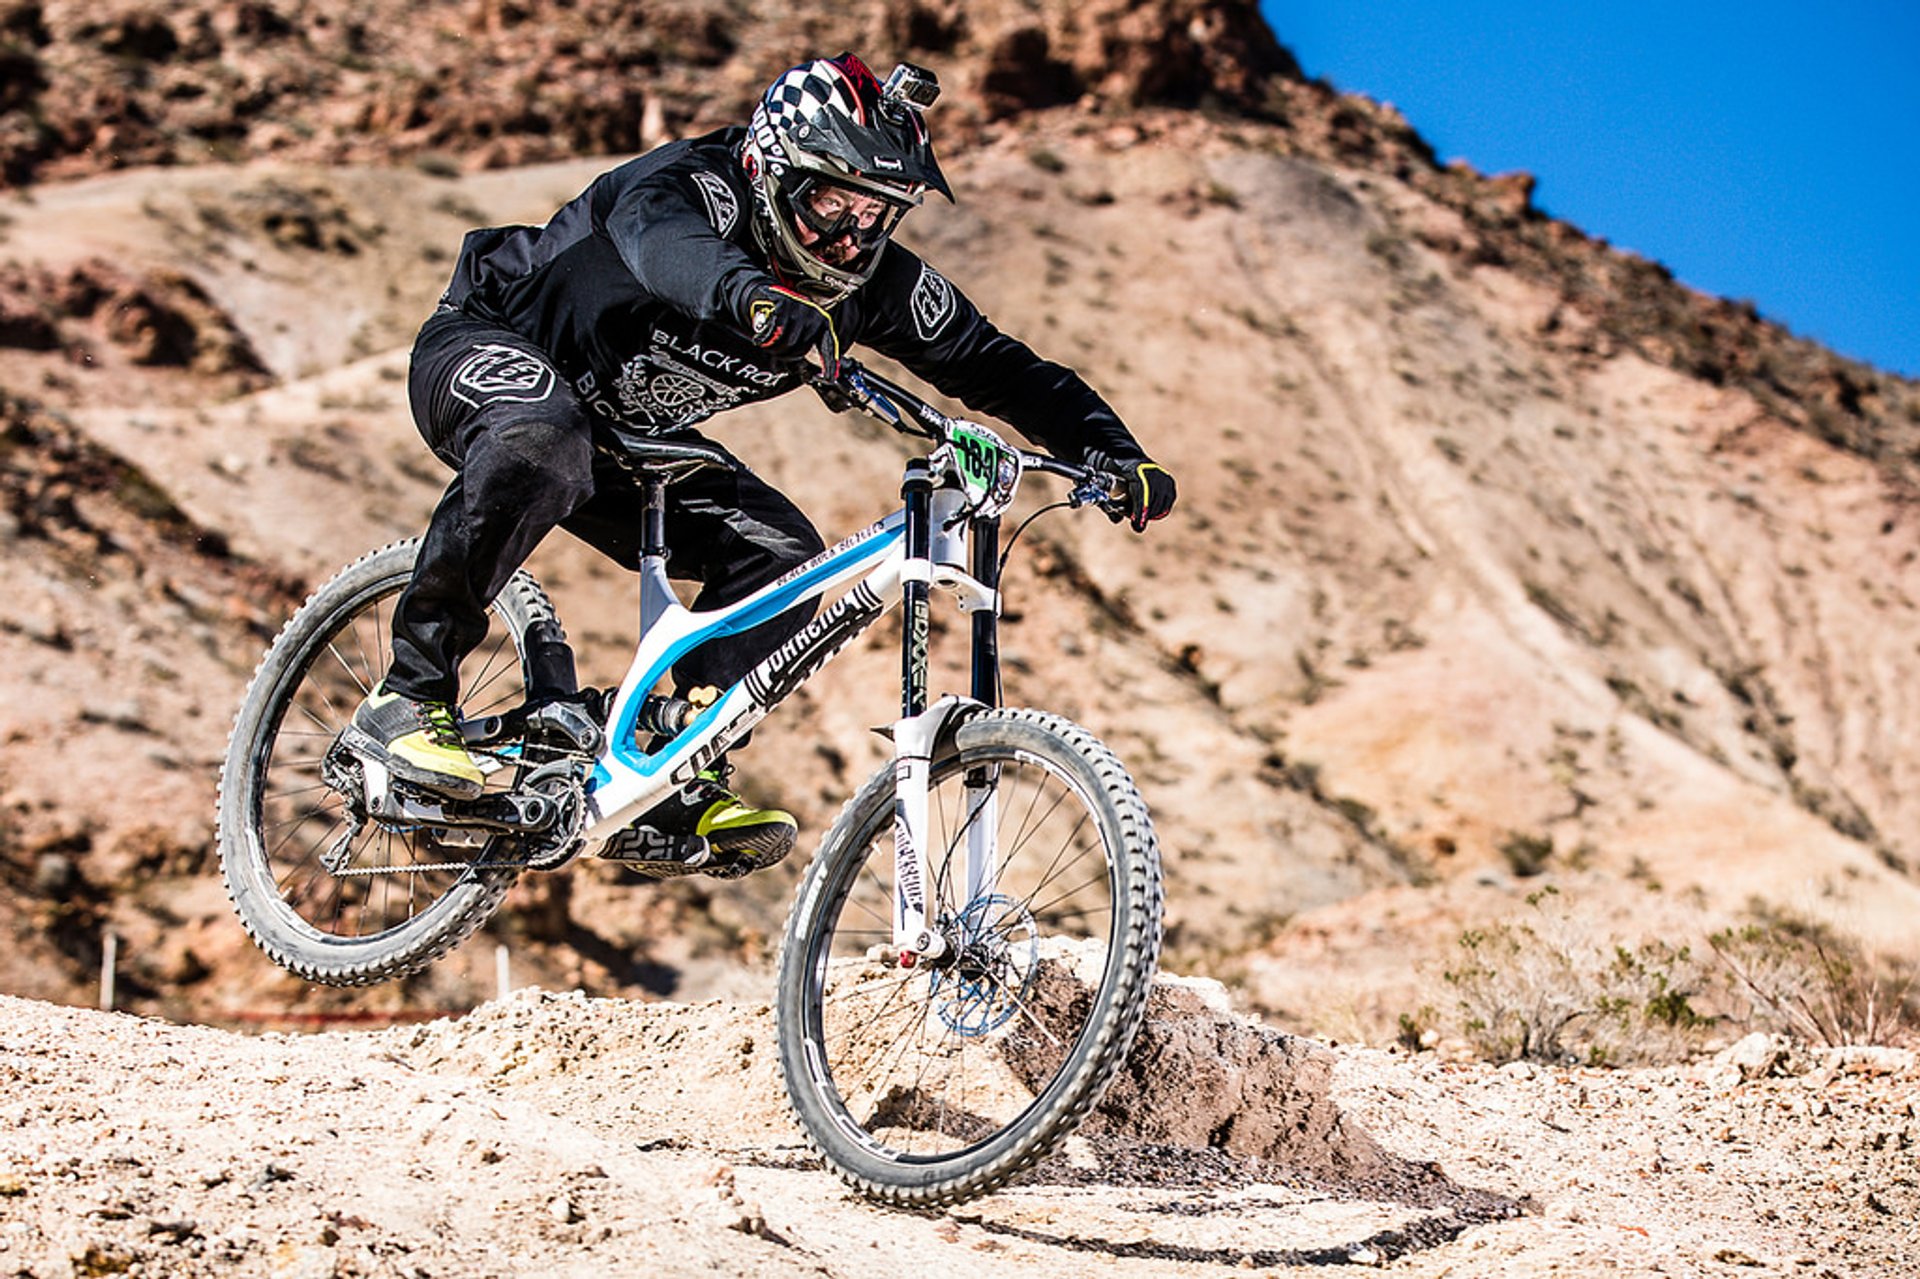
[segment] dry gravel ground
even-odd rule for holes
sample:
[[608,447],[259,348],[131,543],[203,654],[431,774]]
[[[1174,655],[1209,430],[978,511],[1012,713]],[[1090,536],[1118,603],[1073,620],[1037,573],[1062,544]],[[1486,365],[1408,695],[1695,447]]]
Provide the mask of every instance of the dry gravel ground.
[[459,1019],[377,1032],[255,1037],[0,997],[0,1275],[296,1276],[733,1275],[885,1276],[963,1266],[973,1279],[1040,1274],[1190,1276],[1362,1266],[1427,1277],[1536,1274],[1885,1276],[1920,1273],[1916,1149],[1920,1064],[1908,1050],[1812,1050],[1756,1038],[1691,1067],[1632,1071],[1495,1067],[1312,1044],[1231,1015],[1214,983],[1163,979],[1128,1073],[1082,1137],[1016,1187],[940,1215],[871,1207],[818,1166],[785,1115],[766,1005],[633,1003],[527,990]]

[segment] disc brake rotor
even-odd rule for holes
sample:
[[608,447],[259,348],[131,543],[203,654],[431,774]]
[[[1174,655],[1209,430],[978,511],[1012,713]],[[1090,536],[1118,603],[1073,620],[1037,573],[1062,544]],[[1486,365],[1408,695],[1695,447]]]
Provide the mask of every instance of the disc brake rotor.
[[1032,988],[1039,966],[1038,928],[1032,914],[1022,902],[997,894],[976,899],[943,929],[958,944],[955,959],[930,974],[935,1011],[947,1028],[962,1037],[979,1037],[995,1031],[1016,1015]]

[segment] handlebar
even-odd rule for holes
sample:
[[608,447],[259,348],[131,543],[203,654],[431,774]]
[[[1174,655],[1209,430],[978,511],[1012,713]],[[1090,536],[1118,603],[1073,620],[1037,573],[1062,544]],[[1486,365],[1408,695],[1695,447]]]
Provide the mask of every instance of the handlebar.
[[[842,357],[833,376],[815,368],[809,383],[833,412],[858,409],[907,435],[943,442],[958,422],[918,395],[849,358]],[[1022,471],[1038,471],[1063,477],[1072,483],[1067,502],[1075,508],[1092,504],[1116,519],[1124,513],[1124,481],[1116,475],[1043,454],[1017,450]]]

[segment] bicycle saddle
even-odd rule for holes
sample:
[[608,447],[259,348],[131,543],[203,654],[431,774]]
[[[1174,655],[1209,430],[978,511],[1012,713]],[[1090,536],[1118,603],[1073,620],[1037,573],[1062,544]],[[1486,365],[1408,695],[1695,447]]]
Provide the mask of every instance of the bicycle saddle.
[[701,441],[664,439],[648,435],[616,423],[596,423],[595,439],[600,448],[621,463],[642,470],[662,473],[667,479],[676,479],[708,466],[739,470],[739,464],[718,446]]

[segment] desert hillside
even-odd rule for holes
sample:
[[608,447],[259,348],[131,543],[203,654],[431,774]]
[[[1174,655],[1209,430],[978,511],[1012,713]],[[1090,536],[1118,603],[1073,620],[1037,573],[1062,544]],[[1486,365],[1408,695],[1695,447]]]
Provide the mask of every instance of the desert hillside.
[[[960,202],[917,212],[907,235],[1007,328],[1085,372],[1183,481],[1180,517],[1139,539],[1095,521],[1049,518],[1030,532],[1012,569],[1008,695],[1083,720],[1129,760],[1154,807],[1169,860],[1171,952],[1289,1023],[1377,1035],[1427,1008],[1399,977],[1410,961],[1441,970],[1463,925],[1524,917],[1532,890],[1552,884],[1606,942],[1696,938],[1761,917],[1812,920],[1894,957],[1912,957],[1917,619],[1911,503],[1920,390],[1829,354],[1532,208],[1528,180],[1443,165],[1392,110],[1306,82],[1249,5],[1168,4],[1127,10],[870,4],[832,32],[804,13],[685,3],[632,19],[588,6],[448,5],[411,24],[393,7],[23,5],[8,8],[7,195],[0,199],[0,375],[9,612],[0,633],[8,698],[0,819],[10,989],[71,1000],[91,988],[105,932],[119,935],[125,1005],[205,1018],[338,1003],[261,965],[231,927],[209,857],[212,779],[233,705],[265,640],[304,593],[359,550],[418,531],[445,477],[411,432],[402,393],[406,346],[468,226],[540,218],[623,151],[731,118],[798,43],[851,43],[929,62],[952,88],[939,109]],[[792,868],[739,886],[642,887],[594,867],[527,885],[497,929],[528,977],[603,993],[700,993],[753,982],[788,898]],[[881,634],[819,682],[742,760],[749,782],[818,829],[878,759],[890,659]],[[884,510],[900,458],[897,443],[794,399],[721,421],[720,433],[834,533]],[[622,670],[632,595],[617,573],[559,540],[540,559],[592,679]],[[458,957],[411,988],[358,997],[372,1007],[463,1008],[486,991],[491,960]]]
[[[739,0],[346,0],[0,0],[0,793],[0,1274],[362,1276],[610,1273],[881,1276],[914,1267],[1160,1276],[1384,1265],[1404,1274],[1896,1275],[1916,1252],[1914,962],[1920,955],[1920,569],[1920,386],[1828,352],[1534,207],[1531,178],[1443,162],[1393,109],[1308,81],[1250,0],[857,0],[830,10]],[[883,756],[898,658],[881,625],[757,733],[741,782],[803,820],[797,863],[737,882],[640,883],[606,862],[525,878],[487,932],[409,982],[354,993],[307,986],[266,963],[233,920],[211,846],[215,783],[232,714],[266,643],[305,595],[363,550],[419,532],[447,477],[414,435],[404,396],[408,346],[471,226],[543,219],[601,169],[655,143],[742,119],[757,87],[804,52],[849,48],[938,70],[937,137],[959,200],[915,212],[903,235],[1009,331],[1086,374],[1181,481],[1180,508],[1147,536],[1056,513],[1026,531],[1007,575],[1006,700],[1066,713],[1113,746],[1151,804],[1167,865],[1168,970],[1128,1069],[1080,1137],[1011,1189],[945,1215],[880,1214],[823,1172],[784,1113],[767,1008],[772,953],[806,849]],[[837,536],[892,504],[905,444],[793,396],[716,422],[714,431]],[[562,536],[535,557],[593,683],[615,682],[631,649],[632,581]],[[117,1014],[88,1013],[110,953]]]
[[[1249,2],[1015,4],[874,0],[825,11],[721,0],[632,5],[511,0],[436,5],[6,1],[0,13],[0,570],[10,605],[0,617],[0,990],[70,1003],[90,1000],[111,935],[120,1008],[231,1025],[466,1010],[494,993],[496,946],[508,947],[513,982],[620,997],[760,996],[797,865],[736,884],[641,885],[599,864],[525,881],[487,936],[409,984],[350,995],[303,986],[254,954],[227,909],[210,846],[213,787],[231,714],[267,640],[304,595],[361,550],[418,532],[446,477],[414,436],[403,397],[407,346],[470,226],[541,219],[603,167],[656,142],[742,118],[755,88],[805,49],[851,47],[934,66],[948,88],[936,122],[959,202],[916,212],[904,235],[1010,331],[1086,373],[1182,482],[1178,515],[1142,539],[1093,519],[1049,516],[1026,534],[1008,576],[1007,696],[1084,722],[1128,761],[1154,811],[1168,865],[1169,957],[1283,1027],[1344,1038],[1606,1062],[1706,1052],[1756,1028],[1836,1041],[1898,1036],[1919,917],[1919,546],[1920,387],[1830,353],[1534,208],[1530,179],[1444,164],[1394,110],[1307,80]],[[740,759],[747,788],[794,809],[814,837],[880,759],[894,663],[884,626],[785,710]],[[835,535],[865,525],[893,500],[902,444],[797,397],[720,420],[715,431]],[[623,575],[560,537],[536,561],[596,683],[624,670],[634,595]]]

